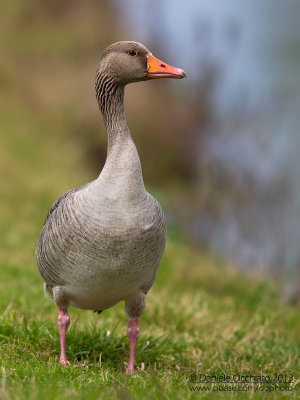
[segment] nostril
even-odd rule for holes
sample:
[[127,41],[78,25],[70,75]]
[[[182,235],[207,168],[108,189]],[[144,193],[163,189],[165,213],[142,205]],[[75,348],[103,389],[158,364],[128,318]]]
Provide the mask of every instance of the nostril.
[[165,68],[166,68],[166,65],[162,64],[160,64],[160,67]]

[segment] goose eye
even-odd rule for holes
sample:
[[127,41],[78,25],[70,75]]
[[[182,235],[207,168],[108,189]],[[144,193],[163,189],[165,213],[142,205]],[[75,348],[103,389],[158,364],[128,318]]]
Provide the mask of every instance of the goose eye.
[[131,56],[135,56],[137,54],[135,50],[131,50],[127,53]]

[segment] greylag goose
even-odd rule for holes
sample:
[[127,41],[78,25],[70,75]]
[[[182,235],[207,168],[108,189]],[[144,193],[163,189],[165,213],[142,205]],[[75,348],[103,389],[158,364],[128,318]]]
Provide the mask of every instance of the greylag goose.
[[107,159],[99,177],[93,181],[63,194],[52,206],[49,211],[37,242],[35,256],[40,273],[45,282],[44,287],[45,295],[52,298],[58,307],[58,324],[61,348],[60,364],[69,365],[66,354],[66,333],[70,320],[67,309],[71,305],[82,309],[100,311],[112,307],[123,299],[129,323],[127,332],[130,346],[130,353],[127,372],[134,371],[134,358],[139,332],[139,320],[145,308],[145,296],[153,284],[160,261],[164,251],[166,239],[166,226],[164,214],[158,202],[145,190],[139,156],[126,123],[124,108],[124,88],[126,84],[156,78],[182,78],[186,76],[184,71],[170,66],[154,57],[142,44],[130,41],[123,41],[110,45],[104,52],[98,64],[95,80],[96,97],[102,114],[108,136]]

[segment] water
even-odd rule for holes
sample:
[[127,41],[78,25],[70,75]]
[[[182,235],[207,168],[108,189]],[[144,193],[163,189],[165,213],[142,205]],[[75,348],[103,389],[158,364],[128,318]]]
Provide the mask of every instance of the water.
[[220,171],[228,183],[222,194],[229,193],[231,200],[212,217],[205,215],[197,215],[191,228],[199,238],[232,259],[243,268],[266,268],[281,274],[284,266],[284,279],[299,278],[300,258],[300,91],[300,2],[296,0],[229,0],[225,1],[209,0],[167,0],[158,2],[126,0],[118,3],[126,19],[134,31],[138,41],[155,44],[172,61],[187,71],[189,79],[189,89],[192,94],[193,83],[205,79],[208,70],[216,70],[217,80],[208,94],[213,110],[213,118],[203,139],[203,131],[195,164],[200,171],[213,165],[214,169]]

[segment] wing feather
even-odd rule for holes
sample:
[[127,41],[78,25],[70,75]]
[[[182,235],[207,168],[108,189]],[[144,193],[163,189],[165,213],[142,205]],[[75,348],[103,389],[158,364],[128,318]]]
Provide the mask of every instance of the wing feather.
[[87,187],[91,182],[76,188],[72,189],[68,191],[63,194],[54,202],[49,211],[46,217],[44,224],[45,225],[52,214],[65,200],[71,197],[76,193]]

